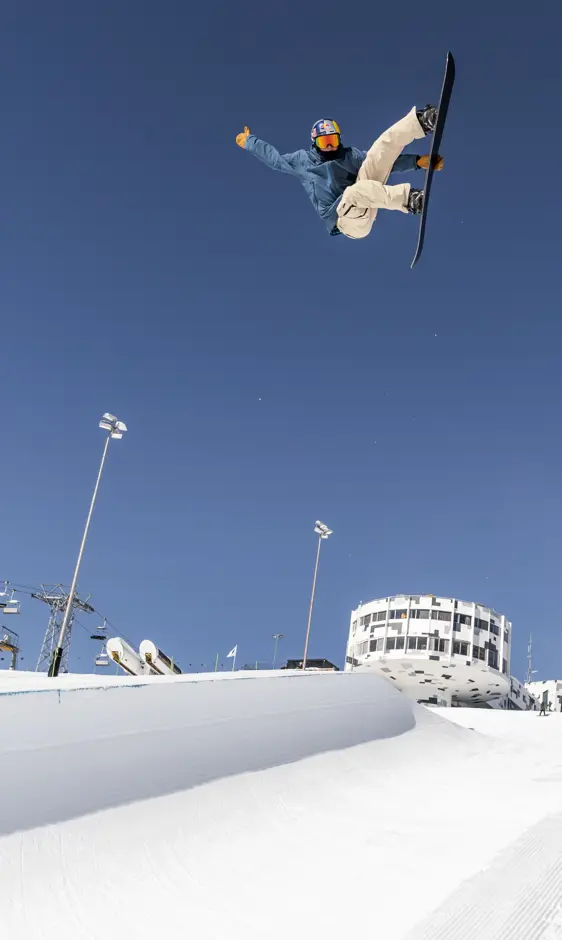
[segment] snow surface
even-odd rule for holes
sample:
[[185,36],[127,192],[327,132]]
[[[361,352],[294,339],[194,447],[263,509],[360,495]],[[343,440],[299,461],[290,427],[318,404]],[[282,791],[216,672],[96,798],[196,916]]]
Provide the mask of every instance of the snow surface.
[[367,673],[250,673],[141,678],[65,676],[55,680],[35,674],[1,672],[0,677],[0,935],[8,940],[101,940],[188,936],[204,940],[286,940],[286,936],[399,940],[553,940],[562,938],[562,716],[473,709],[430,710],[414,705],[382,679]]

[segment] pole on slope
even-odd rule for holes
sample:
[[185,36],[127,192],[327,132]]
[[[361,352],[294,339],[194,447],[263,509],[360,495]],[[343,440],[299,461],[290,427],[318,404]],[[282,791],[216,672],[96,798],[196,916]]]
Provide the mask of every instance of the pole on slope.
[[318,545],[316,557],[309,611],[304,650],[302,666],[303,672],[306,668],[312,614],[315,596],[316,584],[322,540],[327,539],[333,532],[325,524],[317,520],[314,531],[318,534]]

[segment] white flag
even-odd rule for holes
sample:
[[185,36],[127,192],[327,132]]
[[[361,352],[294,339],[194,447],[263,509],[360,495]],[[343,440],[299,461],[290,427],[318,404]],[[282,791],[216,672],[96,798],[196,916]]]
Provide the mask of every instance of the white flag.
[[236,656],[237,652],[237,645],[227,654],[227,658],[232,658]]

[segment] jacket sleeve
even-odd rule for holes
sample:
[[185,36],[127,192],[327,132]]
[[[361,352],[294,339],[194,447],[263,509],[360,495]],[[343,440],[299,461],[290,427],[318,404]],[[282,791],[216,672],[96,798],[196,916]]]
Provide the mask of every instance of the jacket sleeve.
[[391,172],[406,172],[418,169],[417,163],[418,155],[414,154],[401,154],[397,159],[394,164]]
[[291,154],[281,154],[270,144],[250,134],[246,141],[245,150],[251,153],[272,169],[277,170],[292,175],[298,175],[299,159],[299,152]]

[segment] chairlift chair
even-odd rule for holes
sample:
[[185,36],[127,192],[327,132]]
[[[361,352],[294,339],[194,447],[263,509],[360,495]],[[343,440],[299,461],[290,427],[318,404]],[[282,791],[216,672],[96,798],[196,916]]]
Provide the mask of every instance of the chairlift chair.
[[[10,598],[7,602],[0,602],[0,606],[2,613],[7,614],[20,614],[20,601],[14,598],[14,591],[12,591]],[[2,593],[1,592],[0,596],[7,596],[7,591],[6,591]]]

